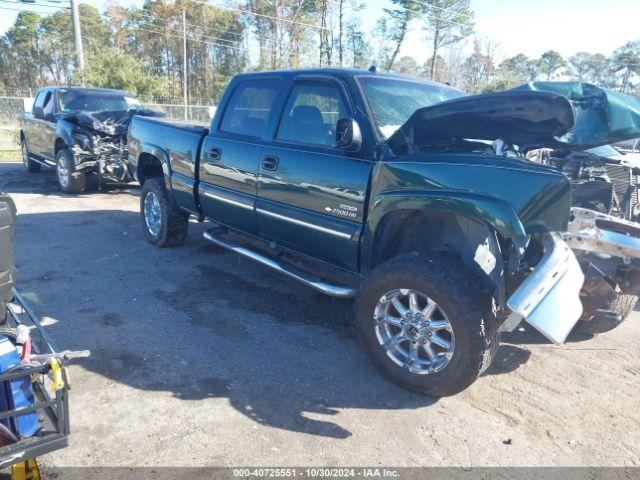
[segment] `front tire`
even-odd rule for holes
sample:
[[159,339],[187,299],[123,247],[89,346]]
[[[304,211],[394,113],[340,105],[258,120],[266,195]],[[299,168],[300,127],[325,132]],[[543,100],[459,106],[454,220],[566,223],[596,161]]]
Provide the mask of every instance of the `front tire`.
[[61,149],[56,154],[56,169],[59,187],[64,193],[73,194],[78,194],[84,191],[86,184],[86,177],[84,172],[75,171],[75,164],[72,151],[66,149]]
[[461,392],[474,382],[491,364],[499,343],[499,339],[492,295],[477,282],[457,258],[444,254],[422,255],[413,253],[394,258],[377,267],[364,282],[356,298],[357,325],[366,349],[382,370],[395,382],[405,387],[433,397],[449,396]]
[[23,136],[21,139],[21,148],[22,154],[23,164],[27,173],[36,173],[40,172],[41,168],[40,164],[30,159],[30,156],[25,138]]
[[153,244],[160,247],[167,247],[176,246],[184,242],[187,237],[189,214],[178,207],[174,199],[168,194],[162,177],[148,179],[144,182],[140,199],[140,209],[143,229],[148,240]]

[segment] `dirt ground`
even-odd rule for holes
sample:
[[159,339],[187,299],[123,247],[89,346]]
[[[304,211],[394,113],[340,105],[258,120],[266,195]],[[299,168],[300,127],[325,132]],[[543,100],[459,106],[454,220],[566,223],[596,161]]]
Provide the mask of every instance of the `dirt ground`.
[[155,249],[144,239],[139,218],[137,189],[116,189],[72,197],[59,194],[53,173],[26,174],[19,163],[0,163],[0,190],[11,193],[19,210],[15,250],[20,276],[18,285],[61,348],[91,349],[92,357],[71,369],[72,433],[69,447],[46,459],[53,466],[127,466],[132,465],[237,466],[341,466],[358,465],[415,466],[640,466],[640,313],[633,313],[629,321],[615,331],[593,338],[573,338],[566,346],[553,346],[535,332],[520,331],[505,335],[494,366],[468,390],[454,397],[436,400],[405,391],[382,377],[361,349],[351,323],[351,302],[331,300],[246,260],[208,244],[201,236],[207,225],[192,223],[186,244],[172,249]]

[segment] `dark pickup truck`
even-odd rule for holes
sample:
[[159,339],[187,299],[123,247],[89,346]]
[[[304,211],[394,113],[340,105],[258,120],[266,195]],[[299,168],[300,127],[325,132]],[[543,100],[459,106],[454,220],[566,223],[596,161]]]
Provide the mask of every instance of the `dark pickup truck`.
[[126,141],[129,124],[134,114],[158,116],[163,114],[144,109],[131,94],[118,90],[76,87],[46,87],[37,92],[31,112],[24,115],[21,120],[20,138],[24,165],[28,173],[39,172],[42,166],[56,169],[59,187],[64,193],[78,194],[85,189],[87,176],[94,175],[102,186],[103,181],[125,182],[130,180],[125,163],[127,153]]
[[[554,144],[575,125],[575,110],[568,98],[550,92],[514,91],[470,97],[448,86],[393,75],[336,69],[246,73],[232,79],[208,128],[134,116],[128,140],[130,173],[143,185],[140,203],[142,224],[149,241],[158,246],[174,246],[186,239],[189,215],[219,224],[206,232],[205,239],[266,265],[329,296],[354,297],[358,331],[369,354],[392,379],[407,387],[436,397],[453,394],[469,386],[491,363],[498,346],[500,331],[513,330],[523,319],[557,344],[564,341],[582,314],[580,293],[584,278],[578,261],[562,236],[572,234],[570,180],[556,169],[490,150],[492,140],[503,139],[523,149]],[[593,236],[583,228],[576,244]]]

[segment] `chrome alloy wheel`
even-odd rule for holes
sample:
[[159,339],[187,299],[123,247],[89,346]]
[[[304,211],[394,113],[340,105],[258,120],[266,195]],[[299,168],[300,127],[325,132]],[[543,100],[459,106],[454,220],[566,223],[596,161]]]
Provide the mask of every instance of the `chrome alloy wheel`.
[[144,200],[144,217],[147,228],[150,234],[155,237],[159,235],[161,227],[161,217],[159,200],[157,196],[154,192],[148,192]]
[[454,333],[450,322],[442,308],[425,294],[411,289],[394,289],[382,296],[375,307],[374,318],[374,327],[379,344],[394,363],[414,374],[424,375],[442,371],[450,363],[455,347]]
[[58,161],[57,166],[57,173],[60,185],[64,189],[68,189],[70,182],[71,170],[69,166],[65,157],[61,156]]

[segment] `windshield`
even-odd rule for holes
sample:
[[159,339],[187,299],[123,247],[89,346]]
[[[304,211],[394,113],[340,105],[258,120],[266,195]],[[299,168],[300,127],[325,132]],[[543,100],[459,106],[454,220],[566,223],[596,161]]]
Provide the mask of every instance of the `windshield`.
[[405,123],[414,112],[420,108],[427,107],[437,103],[466,95],[465,93],[443,85],[423,83],[419,81],[403,80],[395,78],[365,76],[358,79],[363,89],[377,128],[382,137],[386,140],[400,127]]
[[61,90],[59,95],[60,111],[65,112],[75,112],[80,111],[87,112],[106,111],[142,109],[141,104],[134,98],[130,95],[118,92],[78,90]]

